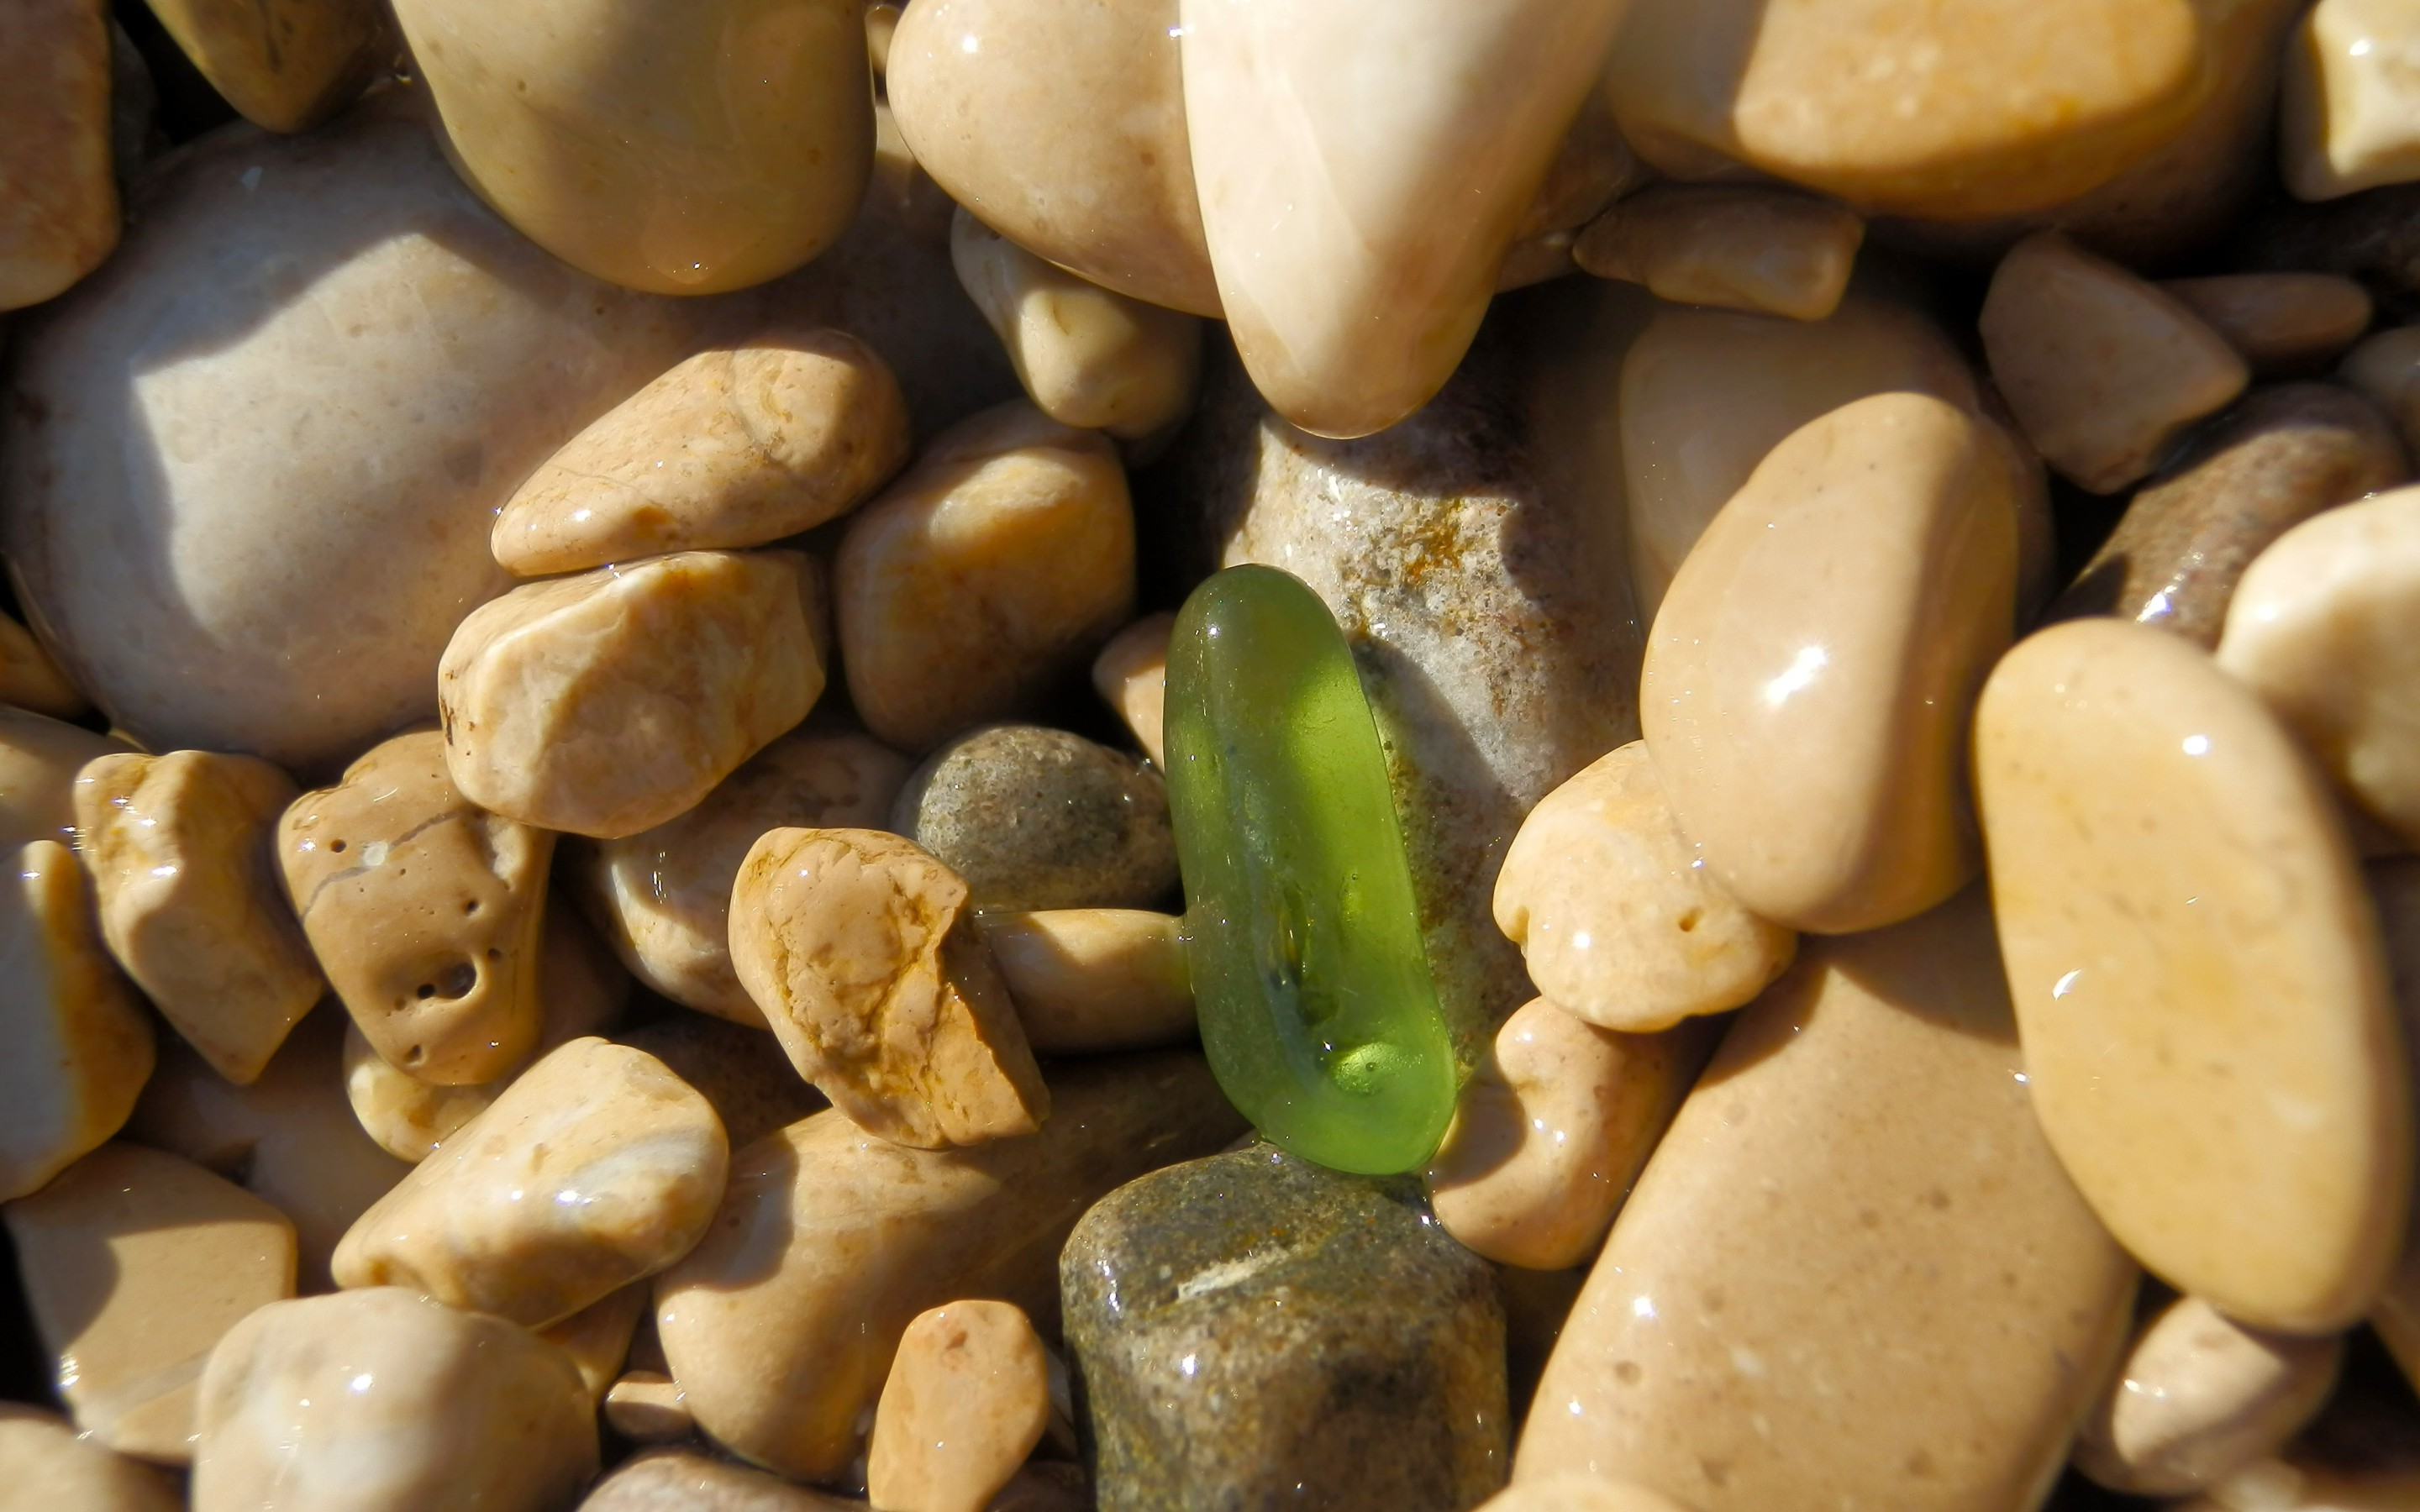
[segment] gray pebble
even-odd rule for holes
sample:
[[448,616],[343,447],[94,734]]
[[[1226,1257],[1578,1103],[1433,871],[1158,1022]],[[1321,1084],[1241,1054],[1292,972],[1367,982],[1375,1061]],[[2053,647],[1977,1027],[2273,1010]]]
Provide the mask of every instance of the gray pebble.
[[892,827],[922,845],[965,878],[978,909],[1034,910],[1088,907],[1147,907],[1163,902],[1178,881],[1176,858],[1164,785],[1158,774],[1131,757],[1066,732],[1029,725],[1004,724],[979,729],[945,744],[909,778],[893,807]]

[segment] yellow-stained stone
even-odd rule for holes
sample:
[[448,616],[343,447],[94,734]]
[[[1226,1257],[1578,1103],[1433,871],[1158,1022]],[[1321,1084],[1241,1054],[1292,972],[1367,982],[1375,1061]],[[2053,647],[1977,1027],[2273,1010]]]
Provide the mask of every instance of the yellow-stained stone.
[[211,1349],[227,1330],[254,1309],[295,1294],[296,1243],[293,1224],[270,1205],[187,1160],[132,1144],[108,1143],[85,1156],[39,1193],[0,1209],[16,1251],[36,1331],[57,1366],[59,1389],[80,1429],[109,1448],[159,1462],[185,1463],[193,1454],[195,1383]]
[[624,1367],[640,1318],[651,1310],[651,1287],[644,1280],[622,1287],[578,1312],[538,1332],[538,1336],[560,1349],[573,1361],[592,1398],[600,1405]]
[[1119,713],[1138,744],[1156,765],[1163,762],[1163,733],[1167,650],[1174,615],[1163,611],[1133,622],[1104,645],[1093,665],[1092,675],[1094,690]]
[[1031,1048],[1042,1055],[1084,1054],[1156,1048],[1185,1042],[1196,1034],[1195,1008],[1179,917],[1141,910],[1109,908],[1075,908],[1027,912],[983,912],[973,919],[1009,992]]
[[1621,746],[1563,783],[1530,810],[1507,852],[1494,891],[1494,916],[1508,938],[1522,946],[1530,979],[1555,1005],[1601,1028],[1633,1031],[1664,1030],[1687,1016],[1726,1011],[1750,1000],[1788,966],[1796,945],[1791,930],[1748,912],[1713,875],[1673,817],[1644,741]]
[[1993,378],[2025,435],[2053,468],[2092,492],[2108,494],[2150,474],[2169,442],[2189,424],[2223,408],[2243,391],[2250,377],[2243,358],[2180,300],[2054,233],[2044,232],[2018,243],[1997,266],[1978,323]]
[[1666,1495],[1633,1483],[1603,1479],[1587,1473],[1539,1478],[1510,1487],[1480,1505],[1479,1512],[1693,1512]]
[[2133,1341],[2115,1381],[2085,1418],[2074,1458],[2079,1468],[2105,1488],[2134,1495],[2179,1495],[2216,1483],[2242,1467],[2274,1454],[2320,1410],[2335,1383],[2344,1348],[2340,1337],[2295,1338],[2248,1330],[2196,1298],[2174,1301],[2145,1325]]
[[18,0],[0,18],[0,312],[39,303],[64,291],[102,261],[118,242],[120,219],[110,139],[111,76],[108,7],[100,0]]
[[977,1300],[954,1303],[921,1313],[903,1332],[877,1405],[868,1449],[866,1473],[869,1504],[882,1512],[983,1512],[1040,1441],[1050,1418],[1049,1368],[1045,1346],[1023,1311],[1009,1302]]
[[1645,738],[1670,810],[1721,885],[1750,911],[1793,928],[1837,933],[1876,928],[1924,911],[1961,887],[1980,859],[1966,788],[1966,721],[1981,679],[2012,636],[2019,539],[2011,477],[1984,423],[1936,397],[1898,392],[1858,400],[1807,424],[1776,448],[1708,529],[1675,578],[1647,650],[1639,698]]
[[1742,1014],[1666,1134],[1618,1221],[1547,1365],[1514,1461],[1515,1485],[1578,1473],[1637,1483],[1701,1512],[1855,1505],[1912,1512],[2002,1512],[2035,1504],[2063,1460],[2073,1426],[2126,1336],[2136,1270],[2082,1201],[2043,1138],[2031,1109],[1982,889],[1886,932],[1807,942],[1792,972]]
[[28,628],[14,618],[0,613],[0,703],[61,719],[75,719],[89,711],[91,703]]
[[2402,1234],[2412,1165],[2410,1092],[2374,919],[2333,795],[2282,725],[2196,647],[2164,631],[2122,621],[2088,618],[2055,625],[2019,645],[1995,669],[1977,712],[1975,768],[2009,980],[2024,1041],[2033,1103],[2053,1145],[2102,1221],[2151,1271],[2248,1325],[2304,1334],[2345,1328],[2363,1316],[2379,1291]]
[[575,0],[536,12],[465,0],[403,0],[395,10],[441,120],[447,153],[466,180],[505,221],[576,269],[627,287],[664,294],[709,294],[757,285],[806,263],[840,237],[864,195],[873,160],[874,120],[861,0]]
[[114,956],[175,1028],[230,1081],[248,1083],[259,1074],[295,1023],[319,1000],[325,984],[279,880],[271,844],[272,826],[299,793],[285,772],[254,757],[178,750],[160,757],[113,752],[85,764],[73,785],[84,860],[95,882],[102,934]]
[[245,118],[269,131],[293,133],[317,124],[350,101],[394,56],[395,47],[382,9],[374,0],[149,0],[151,10],[209,84]]
[[2305,14],[2287,53],[2280,118],[2280,167],[2290,192],[2305,200],[2326,200],[2377,186],[2420,180],[2420,16],[2399,0],[2322,0]]
[[1635,1035],[1597,1028],[1542,996],[1516,1011],[1498,1030],[1491,1057],[1463,1088],[1454,1123],[1425,1174],[1433,1209],[1447,1233],[1487,1258],[1534,1271],[1562,1270],[1591,1256],[1714,1044],[1710,1026],[1691,1025],[1661,1034]]
[[1843,297],[1866,227],[1857,214],[1823,200],[1760,188],[1673,186],[1655,188],[1621,201],[1588,226],[1572,248],[1575,262],[1592,275],[1643,284],[1660,299],[1817,321],[1832,315]]
[[884,483],[908,461],[911,439],[906,405],[895,376],[865,343],[836,329],[769,330],[689,357],[586,427],[520,486],[497,517],[491,543],[499,563],[522,578],[570,572],[675,551],[759,546],[803,532],[845,513]]
[[2351,348],[2338,368],[2340,380],[2370,399],[2393,420],[2408,452],[2420,453],[2420,326],[2404,326],[2373,334]]
[[0,1464],[8,1467],[5,1484],[0,1484],[0,1512],[182,1512],[185,1504],[164,1473],[120,1456],[80,1435],[67,1419],[41,1410],[12,1402],[0,1404]]
[[663,823],[693,807],[752,755],[803,719],[825,687],[825,617],[820,563],[796,550],[687,551],[522,586],[473,611],[458,629],[440,664],[439,689],[448,771],[469,799],[525,825],[600,838],[625,837]]
[[1016,711],[1086,659],[1131,613],[1135,591],[1135,521],[1115,445],[1098,433],[1066,427],[1019,401],[975,415],[935,440],[906,476],[853,519],[834,563],[838,644],[856,710],[875,737],[911,752],[925,750],[961,731]]
[[2158,285],[2183,302],[2237,349],[2255,373],[2264,376],[2296,376],[2323,370],[2359,339],[2370,323],[2375,305],[2367,290],[2352,279],[2331,274],[2272,272],[2164,280]]

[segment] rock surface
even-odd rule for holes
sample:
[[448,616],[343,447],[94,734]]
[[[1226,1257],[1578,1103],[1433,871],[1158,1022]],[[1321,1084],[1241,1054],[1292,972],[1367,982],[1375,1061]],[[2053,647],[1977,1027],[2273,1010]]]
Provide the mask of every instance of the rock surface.
[[1149,908],[1167,900],[1177,885],[1177,858],[1164,784],[1157,774],[1128,757],[1065,731],[1007,723],[972,732],[938,749],[906,780],[893,803],[890,826],[911,838],[965,878],[975,909]]
[[164,0],[153,9],[173,39],[216,91],[252,123],[272,131],[292,132],[314,127],[349,102],[391,61],[395,43],[382,8],[370,0]]
[[2280,122],[2280,166],[2289,189],[2303,200],[2331,199],[2369,188],[2420,179],[2420,131],[2412,124],[2420,95],[2411,61],[2420,41],[2420,26],[2408,9],[2385,0],[2322,0],[2304,16],[2288,52]]
[[598,1482],[580,1504],[579,1512],[857,1512],[864,1504],[817,1492],[763,1472],[691,1451],[667,1450],[639,1455]]
[[743,1026],[705,1014],[673,1014],[621,1033],[619,1041],[654,1056],[712,1104],[735,1151],[828,1106],[827,1100],[799,1076],[769,1030]]
[[1573,256],[1584,271],[1644,285],[1661,300],[1820,321],[1833,314],[1845,293],[1865,226],[1855,214],[1825,201],[1757,188],[1659,187],[1622,200],[1589,225],[1574,244]]
[[179,1512],[185,1504],[164,1474],[117,1455],[79,1435],[67,1420],[33,1407],[0,1403],[0,1461],[9,1465],[8,1486],[0,1492],[0,1505],[13,1512],[72,1508],[79,1512]]
[[2322,371],[2367,329],[2375,308],[2369,293],[2355,281],[2332,273],[2240,273],[2164,281],[2160,286],[2187,304],[2241,352],[2257,375],[2297,377]]
[[0,176],[11,191],[0,207],[0,312],[39,303],[67,289],[108,256],[120,237],[118,192],[112,175],[110,35],[107,7],[95,0],[41,0],[12,8],[0,24],[0,55],[8,58],[0,126]]
[[1119,713],[1144,754],[1156,764],[1163,764],[1162,739],[1164,717],[1166,651],[1173,615],[1162,612],[1139,619],[1109,640],[1094,661],[1092,674],[1094,690]]
[[1032,912],[985,911],[973,919],[1014,1001],[1028,1041],[1039,1055],[1083,1054],[1157,1048],[1181,1043],[1195,1035],[1196,1016],[1180,917],[1140,910],[1080,908]]
[[868,1502],[890,1512],[983,1512],[1040,1441],[1052,1414],[1046,1348],[1022,1311],[1010,1303],[972,1300],[928,1310],[910,1322],[903,1335],[877,1406],[866,1462]]

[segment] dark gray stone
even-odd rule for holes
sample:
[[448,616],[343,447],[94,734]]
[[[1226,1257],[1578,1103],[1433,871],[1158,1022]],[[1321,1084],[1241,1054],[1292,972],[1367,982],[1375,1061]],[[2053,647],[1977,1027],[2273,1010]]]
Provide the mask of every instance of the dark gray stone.
[[1150,907],[1168,901],[1177,883],[1177,862],[1164,786],[1158,774],[1131,757],[1067,732],[1032,725],[1001,724],[961,735],[932,754],[909,778],[895,802],[892,824],[964,877],[976,908],[1024,910],[1089,907]]

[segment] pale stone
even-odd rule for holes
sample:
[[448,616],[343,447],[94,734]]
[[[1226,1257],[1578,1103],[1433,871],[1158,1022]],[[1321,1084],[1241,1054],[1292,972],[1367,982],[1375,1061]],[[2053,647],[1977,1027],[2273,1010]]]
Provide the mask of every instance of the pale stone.
[[630,1370],[613,1382],[600,1404],[603,1419],[619,1436],[640,1443],[674,1443],[688,1439],[695,1433],[695,1423],[678,1385],[659,1370]]
[[0,1404],[0,1463],[8,1467],[6,1480],[0,1482],[0,1512],[180,1512],[185,1504],[164,1475],[81,1437],[66,1419],[38,1409],[12,1402]]
[[2178,298],[2053,233],[2040,233],[2012,248],[1994,272],[1978,323],[1993,376],[2025,434],[2051,467],[2094,493],[2113,493],[2150,473],[2170,441],[2188,424],[2225,407],[2242,392],[2250,377],[2242,356]]
[[518,488],[497,517],[490,542],[499,563],[518,576],[532,577],[585,569],[674,551],[759,546],[812,529],[853,508],[907,463],[911,442],[905,399],[888,366],[862,341],[841,331],[813,327],[762,332],[683,360],[573,437]]
[[394,42],[381,8],[371,0],[153,0],[150,9],[212,87],[245,118],[270,131],[292,133],[316,125],[350,101],[393,59]]
[[729,1149],[720,1122],[707,1102],[645,1053],[590,1037],[560,1046],[516,1079],[489,1107],[458,1131],[357,1222],[335,1252],[333,1273],[344,1288],[408,1286],[448,1304],[541,1327],[560,1321],[625,1285],[670,1267],[698,1242],[721,1198]]
[[1014,1002],[1029,1045],[1042,1055],[1087,1054],[1156,1048],[1185,1042],[1196,1033],[1196,1016],[1179,917],[1143,910],[1107,908],[1075,908],[1027,912],[982,912],[973,920]]
[[1643,740],[1616,748],[1546,795],[1521,824],[1496,880],[1494,912],[1508,939],[1522,946],[1530,979],[1556,1006],[1602,1029],[1660,1031],[1689,1016],[1727,1011],[1750,1000],[1787,967],[1796,948],[1793,932],[1747,911],[1717,882],[1673,816]]
[[[1183,0],[1181,61],[1191,158],[1208,249],[1229,330],[1258,389],[1286,420],[1316,435],[1357,438],[1389,426],[1431,400],[1462,361],[1493,293],[1506,252],[1588,92],[1624,8],[1620,0],[1513,0],[1480,8],[1450,0],[1302,9],[1222,0]],[[1370,47],[1373,28],[1384,29],[1386,48]]]
[[1541,996],[1514,1012],[1498,1030],[1492,1056],[1463,1088],[1454,1123],[1425,1174],[1432,1207],[1448,1234],[1490,1260],[1537,1271],[1561,1270],[1592,1255],[1714,1043],[1706,1026],[1693,1025],[1652,1036],[1599,1029]]
[[426,730],[395,737],[376,747],[348,767],[339,785],[302,795],[279,822],[277,842],[287,889],[321,968],[365,1038],[386,1059],[422,1080],[447,1086],[492,1081],[520,1062],[535,1045],[543,1021],[536,965],[553,835],[485,811],[465,796],[448,774],[442,734]]
[[2420,17],[2396,0],[2322,0],[2303,17],[2287,54],[2280,117],[2280,168],[2289,191],[2304,200],[2328,200],[2377,186],[2420,180]]
[[11,851],[31,841],[46,840],[72,845],[78,841],[74,780],[86,764],[105,755],[127,751],[127,743],[59,720],[11,708],[0,708],[0,851]]
[[1622,201],[1589,225],[1574,245],[1573,255],[1582,270],[1597,276],[1643,284],[1660,299],[1818,321],[1834,314],[1845,293],[1866,226],[1855,213],[1822,200],[1759,188],[1674,186],[1653,189]]
[[637,1455],[601,1480],[580,1504],[578,1512],[866,1512],[865,1502],[814,1490],[711,1454],[685,1448],[668,1448]]
[[0,85],[0,312],[50,301],[107,258],[120,237],[120,214],[111,152],[111,81],[108,8],[98,0],[23,0],[0,16],[0,57],[8,61]]
[[2333,274],[2278,272],[2240,274],[2164,280],[2158,285],[2183,302],[2229,343],[2257,374],[2294,376],[2323,370],[2358,340],[2369,325],[2375,306],[2367,290],[2352,279]]
[[566,1318],[537,1332],[539,1337],[564,1350],[578,1370],[592,1399],[600,1405],[624,1368],[639,1319],[651,1310],[651,1288],[644,1280],[625,1286]]
[[958,1301],[920,1313],[903,1331],[877,1404],[868,1448],[866,1475],[869,1504],[882,1512],[983,1512],[1041,1440],[1051,1412],[1045,1347],[1021,1308],[1000,1301]]
[[781,829],[761,836],[741,862],[732,897],[730,954],[739,980],[762,1010],[795,1067],[857,1125],[887,1139],[929,1149],[1032,1133],[1047,1116],[1051,1104],[1016,1011],[981,938],[963,919],[969,893],[965,882],[911,841],[873,829]]
[[952,234],[953,259],[962,284],[1001,339],[1029,397],[1048,417],[1069,426],[1101,429],[1127,442],[1142,442],[1173,427],[1188,412],[1199,382],[1202,332],[1200,319],[1113,291],[1067,271],[1004,239],[962,208],[956,214]]
[[1094,661],[1091,676],[1096,692],[1118,712],[1141,749],[1155,764],[1162,764],[1166,658],[1174,615],[1163,611],[1136,621],[1109,640]]
[[0,614],[0,702],[60,719],[75,719],[89,711],[91,705],[29,629],[13,618]]
[[2208,1493],[2168,1504],[2169,1512],[2399,1512],[2420,1503],[2420,1466],[2391,1451],[2378,1463],[2336,1466],[2276,1459],[2258,1462]]
[[241,1084],[256,1078],[293,1026],[321,997],[324,982],[278,879],[271,841],[273,825],[299,793],[287,774],[255,758],[181,750],[159,757],[114,752],[84,766],[74,785],[74,799],[84,860],[95,882],[102,934],[114,956],[174,1027],[228,1079]]
[[1621,197],[1643,187],[1652,177],[1623,139],[1600,83],[1584,102],[1520,224],[1497,281],[1498,293],[1577,271],[1575,252],[1581,229]]
[[800,1479],[836,1476],[859,1450],[903,1330],[924,1309],[973,1294],[1001,1298],[1055,1325],[1059,1251],[1078,1216],[1108,1191],[1155,1167],[1214,1151],[1244,1128],[1197,1056],[1175,1053],[1082,1063],[1053,1081],[1054,1115],[1034,1136],[939,1152],[910,1149],[863,1133],[836,1109],[799,1122],[739,1152],[719,1220],[692,1255],[658,1281],[658,1327],[669,1365],[702,1428],[741,1457]]
[[2078,1467],[2105,1488],[2134,1495],[2178,1495],[2214,1484],[2243,1466],[2274,1454],[2320,1410],[2334,1387],[2344,1350],[2340,1337],[2300,1339],[2245,1330],[2196,1298],[2173,1302],[2143,1328],[2130,1346],[2118,1378],[2084,1420],[2075,1457]]
[[853,518],[833,566],[839,648],[855,707],[873,735],[901,748],[923,751],[962,730],[1018,710],[1092,656],[1109,634],[1130,617],[1135,591],[1135,521],[1115,446],[1099,433],[1062,426],[1023,402],[976,415],[933,441],[908,474]]
[[869,62],[879,87],[888,70],[889,58],[897,27],[904,11],[904,5],[896,0],[874,0],[865,7],[864,22]]
[[[2412,1059],[2415,1087],[2420,1087],[2420,858],[2402,857],[2370,864],[2366,875],[2378,917],[2403,1033],[2404,1051]],[[2415,1203],[2413,1219],[2403,1241],[2400,1259],[2373,1307],[2368,1320],[2410,1381],[2420,1390],[2420,1203]]]
[[1661,1493],[1634,1483],[1603,1479],[1586,1473],[1545,1477],[1510,1487],[1480,1505],[1479,1512],[1692,1512],[1689,1508]]
[[1803,427],[1776,448],[1711,525],[1676,576],[1649,643],[1639,696],[1646,740],[1669,807],[1719,883],[1752,912],[1794,928],[1837,933],[1873,929],[1924,911],[1962,887],[1980,860],[1964,774],[1967,716],[1983,677],[2012,636],[2018,551],[2012,481],[1982,423],[1940,399],[1900,392],[1857,400]]
[[2102,1221],[2151,1271],[2248,1325],[2304,1334],[2349,1327],[2377,1296],[2402,1234],[2413,1153],[2409,1095],[2375,923],[2333,797],[2319,774],[2257,699],[2180,638],[2119,620],[2080,620],[2053,626],[2016,647],[1992,674],[1976,717],[1975,769],[2008,975],[2024,1041],[2032,1101],[2051,1142]]
[[501,1319],[459,1312],[394,1288],[273,1304],[252,1314],[224,1337],[201,1378],[200,1435],[192,1491],[193,1512],[433,1512],[436,1508],[476,1507],[482,1512],[558,1512],[597,1473],[598,1455],[593,1407],[576,1368],[562,1351]]
[[269,1204],[188,1161],[137,1145],[110,1143],[84,1157],[39,1193],[0,1208],[15,1248],[36,1332],[56,1365],[58,1386],[80,1429],[109,1448],[147,1459],[180,1464],[191,1459],[195,1433],[194,1388],[209,1351],[226,1331],[256,1308],[295,1295],[296,1244],[293,1224]]
[[2074,1425],[2126,1337],[2136,1270],[2079,1197],[2040,1133],[2030,1105],[1985,899],[1980,889],[1890,931],[1807,942],[1792,972],[1741,1015],[1650,1161],[1591,1273],[1544,1376],[1513,1465],[1516,1485],[1568,1473],[1632,1481],[1704,1512],[1861,1504],[1916,1512],[2002,1512],[2034,1504],[2064,1458]]
[[2341,380],[2369,399],[2392,420],[2408,452],[2420,453],[2420,326],[2405,326],[2379,332],[2362,341],[2347,354],[2337,372]]

